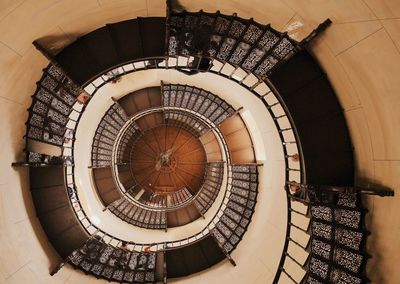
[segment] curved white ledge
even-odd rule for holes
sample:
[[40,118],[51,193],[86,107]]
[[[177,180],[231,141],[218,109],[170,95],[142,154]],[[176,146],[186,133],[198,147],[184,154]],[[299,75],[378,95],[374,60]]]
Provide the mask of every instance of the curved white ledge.
[[[102,212],[103,208],[98,198],[92,183],[91,170],[87,168],[91,163],[91,150],[92,140],[97,126],[107,109],[113,104],[112,97],[117,99],[131,92],[147,87],[159,85],[161,80],[165,82],[191,85],[205,89],[224,99],[235,108],[243,107],[242,115],[252,137],[258,161],[264,164],[259,170],[259,193],[254,214],[248,230],[240,244],[232,254],[233,257],[247,255],[252,251],[253,257],[257,258],[272,271],[276,271],[282,251],[286,235],[287,213],[286,195],[283,189],[285,181],[285,164],[281,141],[273,120],[263,102],[246,89],[233,81],[211,73],[201,73],[190,77],[175,70],[153,69],[134,72],[123,76],[121,81],[116,84],[107,84],[98,90],[83,113],[77,128],[74,149],[75,163],[75,180],[77,189],[83,208],[92,223],[109,234],[124,240],[140,243],[146,243],[170,241],[186,238],[199,233],[210,221],[217,212],[223,197],[220,193],[217,199],[205,215],[205,219],[199,219],[182,227],[169,228],[168,232],[139,228],[124,222],[108,211]],[[272,238],[273,242],[265,241]],[[280,219],[273,218],[280,215]],[[259,249],[264,251],[258,254]]]

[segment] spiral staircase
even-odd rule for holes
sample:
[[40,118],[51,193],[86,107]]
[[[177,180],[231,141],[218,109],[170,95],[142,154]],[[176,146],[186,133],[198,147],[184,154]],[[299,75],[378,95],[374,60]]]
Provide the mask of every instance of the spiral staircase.
[[365,266],[368,256],[365,245],[369,233],[364,227],[364,217],[367,212],[362,203],[361,192],[348,190],[334,193],[335,199],[329,202],[316,198],[297,198],[290,193],[290,182],[315,185],[333,185],[345,188],[354,188],[353,150],[342,110],[328,79],[306,48],[313,38],[329,26],[330,20],[324,22],[302,41],[298,42],[266,25],[233,14],[174,12],[168,8],[166,18],[140,18],[107,25],[83,36],[55,55],[38,41],[33,43],[50,61],[37,85],[29,112],[26,135],[26,160],[14,166],[29,166],[31,192],[38,217],[49,241],[63,259],[50,273],[55,273],[67,263],[95,277],[122,283],[156,283],[197,273],[225,260],[236,266],[232,253],[244,238],[257,206],[257,198],[262,183],[259,171],[263,164],[258,162],[253,135],[240,107],[236,107],[212,92],[192,85],[160,81],[158,85],[136,89],[112,100],[104,112],[92,137],[89,172],[92,187],[103,210],[133,227],[165,233],[172,228],[179,228],[203,218],[208,224],[197,233],[185,238],[147,243],[118,237],[98,226],[86,212],[80,198],[81,193],[79,160],[83,159],[76,150],[77,136],[82,118],[103,88],[117,86],[127,75],[151,70],[176,71],[191,76],[201,73],[209,73],[231,81],[244,88],[258,99],[272,118],[280,139],[285,166],[285,182],[283,191],[286,196],[286,235],[273,283],[366,283]]

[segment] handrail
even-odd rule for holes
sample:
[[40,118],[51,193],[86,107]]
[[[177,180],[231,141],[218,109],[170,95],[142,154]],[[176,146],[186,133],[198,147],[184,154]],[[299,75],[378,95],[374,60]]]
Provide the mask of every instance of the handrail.
[[[117,187],[120,192],[137,206],[147,210],[154,211],[162,211],[167,212],[175,210],[179,208],[185,207],[198,197],[202,190],[200,189],[197,193],[178,205],[173,207],[163,208],[156,208],[139,202],[131,196],[126,194],[126,190],[119,180],[117,172],[117,159],[119,143],[130,126],[133,123],[138,119],[148,114],[159,112],[166,110],[178,110],[186,115],[194,117],[193,112],[187,109],[180,107],[167,107],[163,106],[161,107],[155,107],[147,109],[138,113],[131,117],[121,129],[117,137],[113,148],[112,155],[112,169],[113,177],[116,182]],[[210,129],[215,131],[216,126],[213,122],[206,118],[198,114],[195,119],[198,119]],[[222,135],[218,135],[219,142],[224,145],[227,143]],[[228,152],[224,152],[225,157],[229,156]]]
[[[302,183],[306,183],[305,163],[299,135],[293,120],[287,107],[279,93],[267,77],[259,80],[257,83],[261,80],[267,85],[270,90],[265,96],[268,96],[272,92],[278,101],[278,103],[273,105],[280,105],[283,109],[285,113],[285,117],[287,117],[291,126],[291,129],[295,136],[296,144],[300,160],[300,172],[301,174],[300,179]],[[264,95],[260,95],[254,90],[253,86],[249,87],[244,84],[244,79],[240,80],[235,80],[233,74],[241,67],[237,66],[230,75],[226,75],[221,72],[225,64],[233,65],[229,63],[224,63],[218,71],[209,70],[209,72],[216,74],[235,81],[258,97],[266,107],[271,116],[276,127],[280,138],[282,142],[282,147],[285,158],[285,168],[289,169],[288,153],[284,143],[285,140],[282,132],[288,130],[285,128],[281,128],[278,122],[277,117],[272,111],[273,106],[269,105],[264,99]],[[277,272],[272,283],[278,283],[281,271],[279,268],[282,268],[286,257],[285,252],[287,251],[289,243],[288,237],[291,233],[291,212],[290,195],[289,188],[285,186],[287,205],[287,217],[286,236],[282,255]],[[289,176],[290,171],[286,171],[286,182],[290,181]],[[213,63],[217,59],[212,59],[211,66]],[[246,76],[250,76],[249,72]]]
[[[238,80],[234,75],[242,67],[232,64],[227,61],[220,61],[213,57],[191,56],[176,55],[178,56],[152,57],[122,63],[107,69],[104,73],[96,76],[85,83],[84,86],[94,90],[89,94],[94,95],[97,90],[113,79],[104,76],[107,71],[118,69],[122,69],[122,73],[117,74],[119,76],[140,70],[160,68],[170,69],[169,59],[176,59],[176,64],[171,67],[179,70],[180,69],[187,69],[202,72],[206,71],[199,68],[200,62],[203,58],[209,59],[211,63],[207,71],[214,74],[221,76],[236,82],[258,97],[263,103],[272,117],[282,143],[282,148],[285,159],[285,178],[286,184],[284,189],[286,193],[287,211],[287,217],[286,236],[283,250],[279,264],[273,283],[278,283],[282,271],[293,283],[302,283],[308,274],[303,277],[301,281],[294,278],[284,267],[286,259],[289,259],[299,266],[304,269],[307,264],[307,260],[303,265],[288,252],[289,243],[293,243],[305,250],[309,245],[304,246],[292,238],[293,227],[307,234],[308,231],[292,223],[292,214],[298,214],[308,219],[308,214],[303,213],[292,208],[291,202],[297,199],[290,194],[289,186],[289,182],[293,180],[292,175],[297,177],[299,183],[306,184],[305,162],[300,137],[288,108],[276,88],[268,78],[269,72],[267,76],[261,77],[246,71],[247,75]],[[104,238],[109,238],[109,244],[116,246],[126,242],[118,238],[112,236],[93,225],[82,208],[75,186],[74,169],[74,165],[65,165],[64,177],[66,190],[70,196],[70,184],[75,202],[70,199],[70,204],[74,210],[76,216],[89,235],[95,235],[102,234]],[[229,182],[227,182],[223,200],[216,214],[208,224],[204,230],[192,236],[179,240],[154,244],[139,244],[127,242],[135,249],[138,245],[141,251],[145,245],[156,246],[157,251],[164,251],[181,247],[187,246],[206,237],[218,221],[218,215],[223,205],[225,205],[226,197],[229,192]],[[328,25],[331,21],[327,21],[311,33],[307,38],[300,42],[296,42],[300,48],[304,48],[304,44],[308,43],[310,39],[316,35]],[[293,154],[289,149],[291,145],[296,147],[297,153],[299,157],[299,168],[291,166],[289,160]],[[86,107],[86,104],[81,111],[76,111],[79,117],[71,120],[75,124],[74,128],[75,130]],[[255,90],[261,84],[265,84],[269,90],[267,93],[261,94]],[[245,84],[245,79],[253,75],[258,81],[252,85]],[[278,102],[271,104],[264,99],[270,95],[274,96]],[[287,141],[284,134],[287,131],[291,132],[295,138]],[[291,127],[287,128],[279,124],[283,119],[287,119]],[[194,67],[189,64],[191,58],[198,58],[198,65]],[[223,72],[224,66],[229,66],[233,67],[233,71],[229,74]],[[231,163],[227,163],[227,168],[228,176],[232,177],[232,172]],[[72,146],[62,147],[62,153],[67,148],[73,153],[74,138],[72,141]],[[179,66],[179,58],[187,58],[186,66],[182,65]],[[213,63],[220,62],[221,66],[219,70],[213,70]],[[280,106],[285,114],[275,113],[276,106]],[[289,58],[287,57],[273,67],[274,69],[279,66]],[[134,69],[128,70],[123,68],[128,65],[132,65]],[[134,63],[142,63],[143,67],[135,67]],[[170,12],[168,8],[166,17],[170,18]],[[169,31],[169,22],[167,19],[167,34]],[[305,203],[308,212],[310,205]],[[165,60],[165,66],[159,65]],[[168,47],[168,33],[166,38]],[[282,35],[285,33],[276,32]],[[96,84],[93,83],[98,80]]]
[[[134,60],[127,63],[125,62],[108,69],[94,80],[85,84],[84,88],[91,97],[103,86],[114,78],[104,77],[107,72],[116,68],[120,69],[119,76],[125,75],[140,70],[162,68],[180,68],[178,65],[178,57],[151,57],[138,60]],[[127,243],[134,249],[138,246],[142,248],[149,245],[153,245],[162,250],[158,244],[142,244],[127,242],[116,237],[112,236],[93,225],[81,206],[75,187],[72,187],[77,199],[71,204],[77,217],[89,235],[95,234],[100,235],[107,236],[110,244],[118,245],[122,243]],[[193,241],[197,241],[207,236],[208,232],[202,231],[195,235],[179,240],[168,242],[165,250],[172,249],[189,245]],[[235,81],[261,99],[273,118],[278,117],[274,114],[273,110],[263,98],[264,96],[259,94],[252,88],[243,83],[244,79],[240,80],[236,80],[232,75],[228,76],[220,72],[209,70],[210,72]],[[78,114],[78,118],[74,119],[74,130],[75,130],[87,105],[84,105]],[[275,125],[283,142],[285,141],[282,132],[284,129],[280,127],[278,121],[274,120]],[[287,169],[288,167],[288,153],[284,144],[282,145],[285,156],[285,163]],[[211,229],[218,222],[212,218],[206,228]],[[291,118],[289,122],[295,134],[296,141],[300,140],[299,139]],[[296,144],[300,153],[300,159],[304,164],[304,158],[303,160],[298,141]],[[73,152],[75,140],[72,138],[72,145],[67,147]],[[71,182],[67,181],[67,185],[75,185],[73,174]],[[177,60],[175,65],[169,63],[168,60]],[[123,69],[128,65],[131,65],[132,69],[128,70]],[[190,56],[185,59],[187,59],[186,69],[190,67],[188,65]],[[289,224],[287,230],[287,235],[291,234]],[[304,166],[300,164],[300,171],[303,173]],[[290,117],[286,107],[284,109],[289,119]],[[290,200],[288,196],[288,209],[290,208]],[[288,182],[289,171],[286,174],[286,179]],[[276,90],[272,88],[272,93],[276,94]],[[290,221],[290,215],[288,210],[288,221]],[[74,173],[74,166],[71,166],[72,171]],[[282,106],[283,101],[279,99]],[[220,207],[226,202],[222,202]],[[271,88],[272,84],[267,86]],[[161,63],[165,63],[164,67]],[[227,63],[223,63],[222,67]],[[226,199],[226,191],[224,199]],[[229,175],[232,172],[228,171]]]
[[[89,89],[88,86],[94,90],[88,93],[92,96],[103,86],[112,80],[112,78],[106,78],[102,77],[110,70],[113,70],[117,68],[120,68],[124,71],[118,75],[120,76],[125,75],[132,72],[139,70],[160,68],[160,63],[174,58],[177,62],[177,57],[154,57],[140,60],[135,60],[130,62],[129,64],[133,64],[134,68],[130,70],[126,71],[123,67],[127,65],[126,63],[120,65],[109,69],[97,78],[91,82],[86,84],[85,89]],[[172,242],[167,242],[167,249],[171,248],[170,249],[179,247],[184,246],[187,240],[192,239],[198,240],[206,236],[203,231],[197,234],[200,238],[193,236],[183,239]],[[238,82],[241,86],[245,87],[254,94],[261,99],[263,98],[252,89],[237,80],[234,81]],[[213,72],[211,69],[210,72],[227,78],[233,80],[232,76],[226,76],[219,72]],[[272,117],[276,117],[274,114],[272,109],[267,107]],[[134,66],[135,63],[141,63],[143,67],[139,68]],[[282,129],[281,128],[276,120],[274,122],[278,130]],[[89,221],[90,225],[97,229],[97,227],[90,223],[90,220],[85,216],[87,218],[82,218]],[[212,226],[216,223],[211,220],[208,226]],[[284,141],[283,134],[279,132],[280,137],[282,141]],[[284,153],[286,158],[287,156],[287,152],[283,144]],[[134,244],[139,246],[152,245],[150,244]],[[110,236],[111,238],[119,241],[119,242],[123,241],[117,238]],[[286,167],[288,168],[288,161],[287,157],[285,160]],[[290,201],[288,197],[288,209],[290,206]],[[154,65],[147,63],[153,61],[154,61]],[[167,68],[173,68],[169,63]],[[267,106],[269,105],[263,100],[264,104]],[[292,125],[292,129],[295,129],[293,123]],[[285,175],[289,176],[288,171]],[[178,68],[177,64],[176,65],[173,67]],[[167,65],[166,63],[165,67],[166,69]],[[77,122],[79,122],[80,116],[79,118]],[[225,203],[221,203],[221,207],[222,205]],[[107,233],[103,232],[103,233],[108,235]],[[96,84],[94,82],[97,81]]]
[[[155,245],[151,243],[140,244],[128,242],[112,236],[102,230],[101,230],[91,223],[89,219],[83,211],[79,201],[79,209],[78,211],[82,217],[81,218],[77,215],[81,222],[85,220],[88,222],[88,226],[83,224],[88,233],[91,234],[87,228],[93,228],[90,230],[97,234],[101,233],[110,237],[110,243],[112,240],[116,240],[118,244],[124,242],[136,246],[145,247],[143,246]],[[188,245],[186,241],[193,238],[197,241],[208,235],[208,231],[206,234],[203,230],[196,235],[201,237],[193,236],[179,240],[166,243],[172,247],[166,249],[173,249],[184,246]],[[148,61],[155,60],[162,61],[166,58],[154,57],[156,58],[148,58],[145,60],[135,60],[131,62],[131,64],[138,63],[143,63],[143,67],[138,70],[153,68],[151,69],[159,68],[154,65],[146,65]],[[95,80],[101,79],[101,84],[97,86],[91,85],[95,87],[93,92],[88,92],[92,97],[97,91],[97,90],[107,83],[113,80],[113,78],[104,79],[104,73]],[[128,73],[134,72],[138,69],[135,68],[131,70],[122,74],[120,72],[119,76],[124,75]],[[206,228],[207,228],[217,221],[211,220],[209,224]],[[81,112],[75,126],[77,126],[82,114]],[[121,65],[115,68],[120,68],[125,65]],[[87,83],[86,87],[91,84],[93,83]],[[223,204],[221,202],[220,208]],[[224,147],[228,147],[225,144]],[[228,177],[230,172],[228,171]],[[177,246],[174,244],[179,244]],[[114,68],[109,70],[116,69]],[[73,145],[71,148],[73,149]]]

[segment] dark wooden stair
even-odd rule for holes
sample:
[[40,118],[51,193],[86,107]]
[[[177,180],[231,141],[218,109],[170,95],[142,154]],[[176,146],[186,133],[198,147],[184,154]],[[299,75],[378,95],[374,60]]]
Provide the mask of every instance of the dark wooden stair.
[[167,224],[169,228],[180,226],[190,223],[197,219],[201,217],[201,216],[197,207],[192,203],[193,204],[188,204],[188,205],[173,211],[167,212]]
[[171,250],[166,251],[167,268],[167,272],[168,278],[174,278],[183,277],[203,270],[210,267],[226,258],[225,255],[212,236],[207,236],[207,237],[189,246]]
[[55,56],[55,60],[78,85],[82,85],[91,80],[105,71],[127,62],[146,57],[151,57],[164,56],[165,36],[165,18],[159,17],[150,17],[148,18],[141,18],[108,25],[83,36],[73,43],[65,48]]
[[157,107],[161,106],[161,91],[159,86],[151,87],[142,89],[131,93],[123,97],[118,100],[119,105],[123,108],[126,114],[130,117],[139,112],[147,109],[153,107]]
[[312,57],[307,51],[301,51],[285,64],[276,69],[270,79],[279,92],[288,108],[296,126],[299,135],[305,161],[305,169],[308,183],[345,185],[354,184],[354,168],[353,151],[351,141],[343,111],[325,74]]
[[105,207],[112,203],[120,198],[121,196],[116,186],[112,175],[112,171],[111,167],[106,167],[102,168],[93,168],[92,170],[93,178],[97,192],[102,202]]
[[61,166],[48,166],[44,167],[30,168],[30,184],[33,201],[40,222],[49,240],[61,257],[65,259],[75,250],[81,246],[89,237],[77,219],[69,203],[67,191],[64,185],[64,168]]

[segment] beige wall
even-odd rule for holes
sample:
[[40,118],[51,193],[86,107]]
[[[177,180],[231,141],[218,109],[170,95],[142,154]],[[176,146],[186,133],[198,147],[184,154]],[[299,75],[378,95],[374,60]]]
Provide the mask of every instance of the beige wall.
[[[327,16],[333,20],[333,25],[312,47],[313,52],[329,76],[345,111],[356,152],[358,180],[361,184],[376,183],[391,187],[399,192],[400,160],[399,131],[400,117],[400,0],[274,0],[232,1],[225,0],[194,1],[185,0],[181,3],[190,10],[202,9],[209,11],[220,10],[224,13],[237,12],[240,17],[253,17],[258,21],[271,24],[279,30],[288,29],[293,36],[300,39]],[[66,44],[75,38],[107,23],[140,16],[164,15],[164,0],[63,0],[59,1],[41,0],[0,0],[0,127],[1,131],[0,150],[1,163],[0,180],[0,241],[1,245],[0,264],[0,283],[29,283],[61,282],[76,283],[82,277],[98,282],[77,272],[65,269],[51,279],[48,275],[49,256],[51,249],[46,243],[43,235],[36,235],[41,230],[32,228],[38,226],[27,189],[25,185],[26,175],[23,170],[16,171],[9,166],[20,154],[23,147],[22,137],[30,99],[35,89],[35,83],[47,61],[30,45],[34,39],[44,37],[51,42],[58,39],[60,45]],[[392,198],[372,198],[367,201],[370,207],[369,222],[373,232],[369,242],[373,258],[370,262],[371,278],[375,283],[392,283],[400,278],[400,273],[395,264],[399,263],[400,240],[399,196]]]

